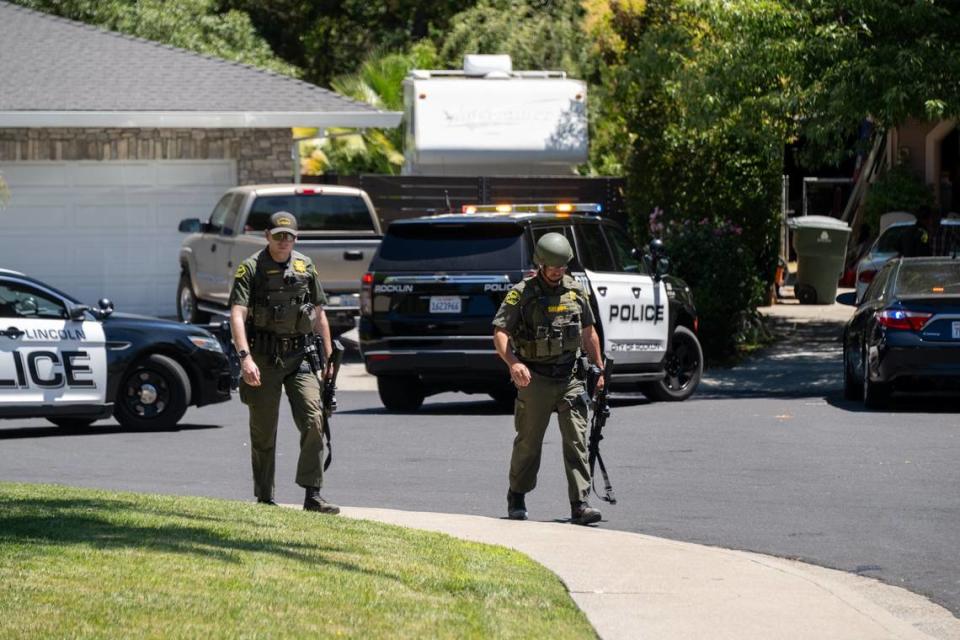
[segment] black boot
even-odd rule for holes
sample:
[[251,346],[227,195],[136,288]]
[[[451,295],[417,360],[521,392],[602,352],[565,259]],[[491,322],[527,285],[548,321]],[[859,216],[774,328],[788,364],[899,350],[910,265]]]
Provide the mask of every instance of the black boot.
[[527,520],[527,510],[525,504],[525,494],[521,493],[516,493],[511,490],[508,490],[507,498],[508,506],[508,518],[514,520]]
[[275,502],[273,498],[258,498],[256,503],[269,506],[278,506],[276,502]]
[[341,511],[338,506],[328,502],[320,495],[318,488],[311,487],[307,487],[305,495],[304,510],[309,511],[313,511],[328,514],[337,514]]
[[586,525],[595,523],[601,520],[602,516],[600,511],[590,507],[586,501],[571,502],[571,523],[575,524]]

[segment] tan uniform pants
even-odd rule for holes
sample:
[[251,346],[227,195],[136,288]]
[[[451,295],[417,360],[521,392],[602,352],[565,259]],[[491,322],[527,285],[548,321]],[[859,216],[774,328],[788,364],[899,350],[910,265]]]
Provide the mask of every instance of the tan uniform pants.
[[583,382],[575,378],[565,379],[554,379],[531,372],[532,380],[527,387],[519,389],[515,407],[515,436],[509,473],[510,489],[517,493],[527,493],[535,488],[540,465],[543,439],[552,413],[557,412],[561,434],[563,456],[568,486],[568,493],[570,502],[585,501],[590,491],[590,477],[587,447],[588,410],[580,396],[583,389]]
[[249,408],[250,416],[249,423],[255,497],[264,500],[272,499],[274,494],[275,453],[281,392],[285,389],[290,405],[294,421],[300,433],[300,453],[297,465],[296,483],[303,487],[321,487],[323,479],[322,463],[324,446],[320,383],[310,371],[301,372],[302,354],[286,358],[281,367],[277,366],[272,356],[256,354],[252,356],[260,370],[261,384],[258,388],[240,383],[240,398]]

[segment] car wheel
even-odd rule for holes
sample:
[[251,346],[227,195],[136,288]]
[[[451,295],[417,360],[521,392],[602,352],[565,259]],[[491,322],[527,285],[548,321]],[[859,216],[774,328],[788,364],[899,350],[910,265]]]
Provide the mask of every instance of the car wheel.
[[817,304],[817,293],[815,288],[810,285],[797,285],[795,288],[795,296],[801,304]]
[[889,403],[889,396],[890,390],[888,384],[872,381],[870,380],[869,365],[866,348],[864,347],[862,356],[863,368],[862,398],[866,407],[872,409],[882,409],[887,407]]
[[181,365],[171,358],[160,354],[153,354],[135,364],[125,375],[118,391],[114,413],[117,420],[126,427],[136,429],[167,428],[175,426],[184,414],[191,401],[191,388],[188,376]]
[[419,379],[413,376],[377,376],[378,393],[382,403],[387,410],[394,412],[412,412],[418,410],[422,404],[425,396],[423,386]]
[[651,401],[684,401],[692,395],[699,383],[703,370],[703,354],[701,346],[694,332],[683,326],[677,326],[674,331],[672,340],[664,359],[665,378],[655,382],[642,383],[640,389]]
[[177,307],[178,317],[180,321],[184,322],[204,324],[210,321],[210,314],[203,312],[198,309],[198,302],[195,294],[192,289],[192,285],[188,273],[183,273],[180,278],[178,286],[177,301]]
[[65,431],[79,431],[88,428],[95,420],[87,418],[65,417],[51,417],[46,419]]
[[855,376],[852,369],[854,364],[851,361],[851,353],[844,343],[843,355],[844,377],[844,398],[848,400],[861,400],[863,396],[863,386]]

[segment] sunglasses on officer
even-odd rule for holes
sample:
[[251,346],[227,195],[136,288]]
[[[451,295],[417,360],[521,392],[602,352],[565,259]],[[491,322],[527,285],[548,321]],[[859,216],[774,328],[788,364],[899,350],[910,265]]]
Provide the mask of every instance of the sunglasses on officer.
[[286,241],[290,242],[294,241],[296,237],[294,234],[286,232],[280,232],[271,234],[271,238],[275,241],[281,242]]

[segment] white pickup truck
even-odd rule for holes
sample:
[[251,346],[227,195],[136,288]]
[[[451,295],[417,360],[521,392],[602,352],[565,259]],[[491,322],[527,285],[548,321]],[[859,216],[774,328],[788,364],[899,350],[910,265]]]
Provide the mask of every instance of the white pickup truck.
[[177,294],[177,307],[180,320],[193,323],[208,323],[213,315],[228,315],[227,305],[233,278],[237,265],[267,245],[264,233],[270,216],[277,211],[288,211],[297,217],[300,234],[295,248],[310,257],[315,263],[328,299],[326,310],[333,332],[339,334],[354,327],[359,309],[360,279],[381,241],[381,228],[369,196],[360,189],[339,186],[282,184],[240,186],[227,191],[205,222],[197,218],[181,220],[179,231],[191,234],[183,240],[179,258],[181,273]]

